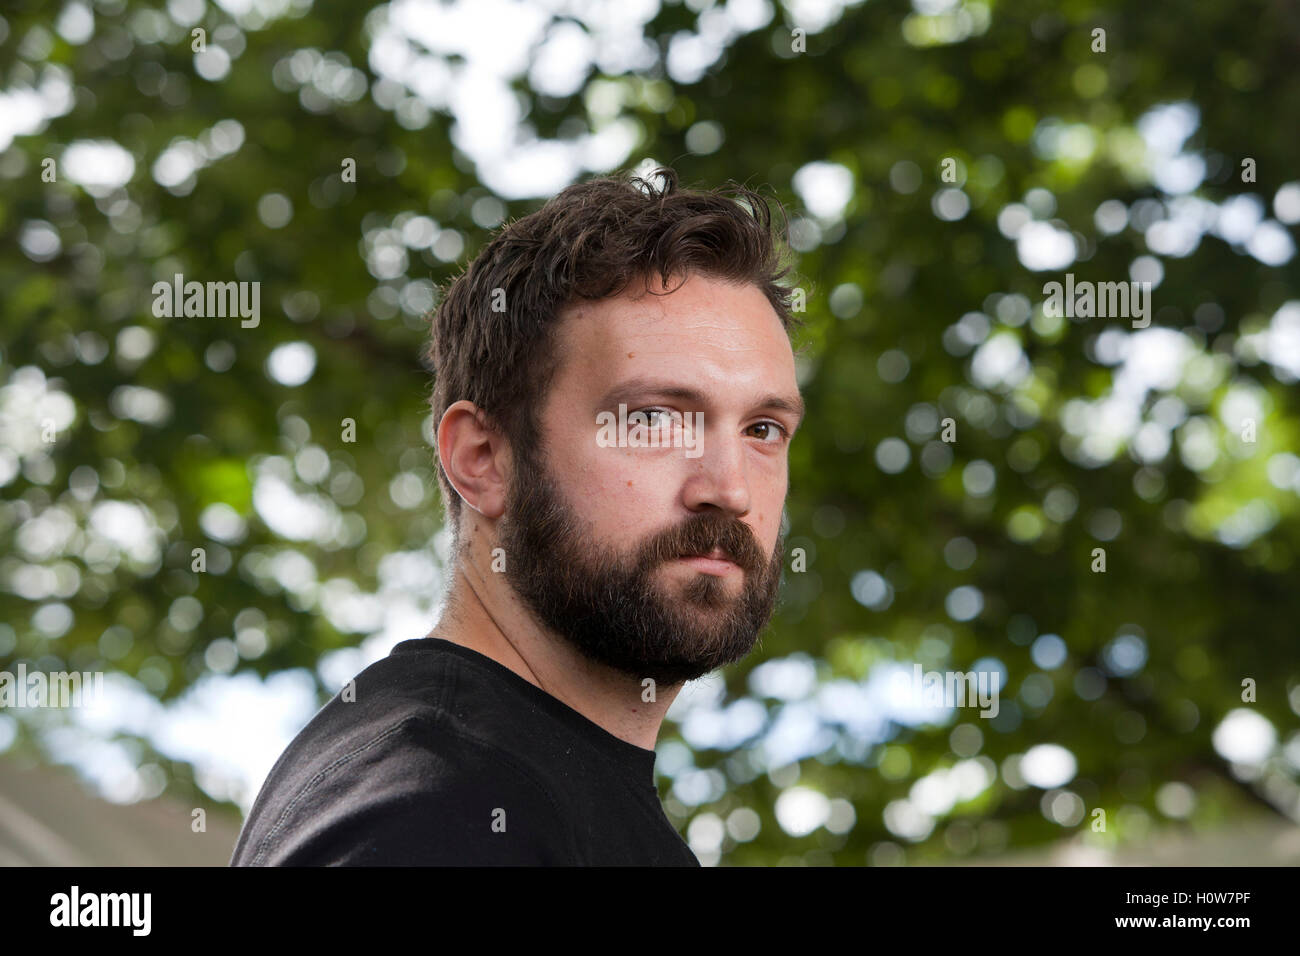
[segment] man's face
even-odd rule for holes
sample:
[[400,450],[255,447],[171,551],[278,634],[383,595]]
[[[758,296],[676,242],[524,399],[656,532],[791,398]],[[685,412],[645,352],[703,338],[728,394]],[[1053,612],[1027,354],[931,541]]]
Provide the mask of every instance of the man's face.
[[[671,685],[696,678],[749,654],[775,606],[784,551],[780,525],[787,488],[787,450],[800,415],[792,352],[779,318],[759,288],[693,275],[671,294],[624,296],[576,306],[565,313],[557,333],[559,369],[540,410],[539,454],[516,453],[508,505],[499,528],[508,581],[539,619],[589,658],[636,678]],[[684,447],[611,446],[599,440],[598,414],[618,415],[621,402],[627,411],[662,410],[649,418],[655,429],[680,414],[693,438],[674,428]],[[713,553],[726,561],[684,558]]]

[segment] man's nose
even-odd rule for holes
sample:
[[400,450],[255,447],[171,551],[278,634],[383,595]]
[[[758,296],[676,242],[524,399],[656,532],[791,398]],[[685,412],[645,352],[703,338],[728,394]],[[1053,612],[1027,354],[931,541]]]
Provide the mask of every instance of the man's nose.
[[704,443],[704,451],[699,457],[688,459],[691,470],[684,493],[685,505],[693,511],[713,506],[740,518],[751,510],[751,495],[743,440],[738,436],[731,439],[721,439],[710,435],[710,441]]

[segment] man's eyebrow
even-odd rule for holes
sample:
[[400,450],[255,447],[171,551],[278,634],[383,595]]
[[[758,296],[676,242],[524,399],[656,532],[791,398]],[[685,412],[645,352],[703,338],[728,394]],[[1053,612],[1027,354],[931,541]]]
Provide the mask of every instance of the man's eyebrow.
[[[638,378],[626,381],[613,387],[600,399],[599,407],[603,408],[622,403],[642,395],[655,394],[697,405],[707,404],[708,399],[702,392],[690,387],[647,379]],[[784,410],[796,416],[796,428],[806,414],[805,402],[797,393],[792,398],[773,393],[763,396],[756,404],[756,408],[767,408]]]

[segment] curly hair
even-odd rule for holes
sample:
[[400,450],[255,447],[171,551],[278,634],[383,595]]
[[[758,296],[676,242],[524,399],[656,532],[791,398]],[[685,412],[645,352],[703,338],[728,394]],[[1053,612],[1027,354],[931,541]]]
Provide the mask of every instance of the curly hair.
[[[447,288],[434,312],[424,363],[434,376],[431,404],[435,434],[446,408],[462,398],[479,407],[520,456],[536,452],[536,414],[557,370],[555,335],[558,317],[571,302],[617,297],[633,283],[659,278],[666,289],[671,279],[697,274],[741,284],[756,284],[765,294],[789,334],[803,324],[791,310],[793,290],[779,283],[791,270],[780,261],[786,244],[772,233],[772,213],[763,197],[734,181],[717,190],[678,189],[677,174],[661,165],[649,175],[664,182],[659,190],[647,178],[617,174],[570,185],[532,214],[506,224]],[[461,501],[439,461],[436,468],[449,526],[457,537]],[[790,222],[784,208],[775,200],[787,230]]]

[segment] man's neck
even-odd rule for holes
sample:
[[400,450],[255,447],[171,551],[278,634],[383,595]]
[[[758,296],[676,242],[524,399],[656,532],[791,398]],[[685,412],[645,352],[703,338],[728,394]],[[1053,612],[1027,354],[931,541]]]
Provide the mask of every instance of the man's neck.
[[664,715],[683,685],[654,687],[653,700],[645,701],[641,681],[588,659],[568,643],[541,625],[517,600],[504,582],[486,580],[471,563],[464,569],[457,567],[441,619],[429,635],[469,648],[503,665],[623,741],[653,751]]

